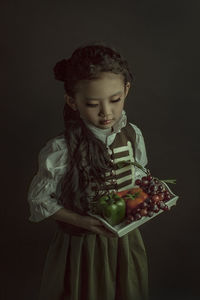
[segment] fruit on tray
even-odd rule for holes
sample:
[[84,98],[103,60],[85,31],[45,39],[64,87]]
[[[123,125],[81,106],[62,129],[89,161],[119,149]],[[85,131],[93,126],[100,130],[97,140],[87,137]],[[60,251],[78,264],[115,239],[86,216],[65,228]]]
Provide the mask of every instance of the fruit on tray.
[[123,198],[125,199],[126,203],[126,211],[127,213],[133,211],[131,210],[135,209],[141,204],[148,198],[148,195],[140,188],[133,188],[133,189],[124,195]]
[[157,213],[161,210],[166,211],[170,210],[166,203],[172,198],[172,194],[168,190],[164,182],[175,183],[175,180],[162,180],[162,181],[157,178],[155,178],[149,174],[149,175],[135,181],[135,187],[131,189],[115,193],[114,192],[106,194],[99,198],[95,206],[95,213],[103,217],[107,222],[113,226],[117,225],[125,220],[127,224],[139,220],[143,217],[151,217],[155,214],[153,213]]
[[[126,217],[127,223],[129,223],[140,219],[144,216],[152,217],[154,213],[158,213],[161,209],[162,210],[166,211],[170,209],[167,205],[167,201],[169,201],[172,197],[171,193],[168,190],[163,182],[156,178],[150,175],[142,177],[142,178],[135,181],[135,184],[141,188],[143,192],[147,194],[147,196],[145,200],[136,207],[135,207],[131,210],[126,210]],[[174,183],[174,180],[164,180],[162,181],[167,182]]]
[[112,194],[108,194],[102,197],[98,200],[96,210],[97,208],[97,213],[101,215],[107,222],[113,226],[114,226],[120,223],[124,220],[126,213],[126,207],[125,200],[116,194],[114,193],[110,193]]

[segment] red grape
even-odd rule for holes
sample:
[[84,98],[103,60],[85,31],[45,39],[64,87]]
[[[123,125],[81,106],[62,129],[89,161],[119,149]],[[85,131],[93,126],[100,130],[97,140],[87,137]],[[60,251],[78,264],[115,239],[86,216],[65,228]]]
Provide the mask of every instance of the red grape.
[[154,183],[157,184],[159,183],[159,180],[154,178]]
[[153,178],[153,176],[152,175],[148,175],[147,177],[150,182]]
[[137,179],[135,182],[136,185],[140,186],[141,184],[142,183],[140,179]]
[[152,199],[148,198],[144,201],[148,204],[152,201],[150,200]]
[[157,213],[159,210],[159,208],[155,203],[153,207],[152,206],[153,211]]
[[143,208],[142,210],[141,208],[141,216],[146,216],[148,212],[147,213],[147,208]]
[[171,199],[171,198],[170,194],[166,194],[164,198],[165,201],[167,201]]
[[158,194],[159,198],[159,201],[161,201],[165,199],[165,194],[162,192]]
[[130,221],[132,220],[127,219],[126,218],[125,222],[127,225],[133,222]]
[[153,202],[157,202],[161,200],[160,199],[159,195],[156,194],[151,197],[151,198]]
[[147,193],[148,191],[148,186],[146,184],[146,186],[142,184],[140,187],[143,191],[143,192]]
[[165,190],[164,194],[165,192],[165,195],[170,195],[170,192],[167,190]]
[[135,216],[136,221],[137,220],[141,219],[141,217],[142,217],[140,213],[136,213]]
[[165,190],[164,189],[163,185],[162,184],[158,186],[158,190],[161,191]]
[[142,186],[148,186],[149,185],[149,181],[146,179],[142,179]]
[[127,219],[131,221],[131,222],[134,221],[134,216],[132,215],[128,215]]
[[129,224],[133,222],[134,220],[134,216],[130,215],[128,215],[126,219],[126,223]]
[[158,187],[156,185],[152,184],[149,186],[149,190],[152,191],[157,191],[158,189]]
[[169,208],[166,204],[163,209],[163,210],[168,211],[169,211]]
[[142,208],[146,208],[148,205],[146,201],[142,202],[144,203],[141,203],[140,207]]
[[159,201],[157,205],[158,205],[159,208],[163,209],[165,207],[165,203],[163,201]]
[[154,213],[152,212],[154,211],[148,211],[147,215],[150,217],[152,217]]

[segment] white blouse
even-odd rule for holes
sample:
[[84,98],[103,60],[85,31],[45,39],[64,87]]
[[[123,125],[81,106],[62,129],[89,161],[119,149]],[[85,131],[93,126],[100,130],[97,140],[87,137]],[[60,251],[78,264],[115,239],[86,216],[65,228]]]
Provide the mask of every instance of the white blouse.
[[[44,147],[40,150],[38,158],[38,170],[31,182],[28,191],[28,201],[30,209],[30,214],[29,221],[34,222],[39,222],[51,216],[63,206],[57,203],[57,199],[61,192],[60,183],[66,169],[67,149],[64,133],[51,139],[46,143]],[[104,130],[96,127],[82,118],[85,124],[95,135],[98,138],[109,147],[113,142],[117,133],[121,131],[121,128],[125,127],[127,123],[127,119],[125,111],[123,109],[121,119],[113,126],[113,130],[109,129]],[[136,133],[135,148],[135,159],[141,166],[145,167],[147,163],[146,151],[143,136],[140,129],[134,124],[130,123]],[[139,168],[135,167],[135,179],[140,178],[146,174]],[[51,197],[51,195],[56,195],[56,197]]]

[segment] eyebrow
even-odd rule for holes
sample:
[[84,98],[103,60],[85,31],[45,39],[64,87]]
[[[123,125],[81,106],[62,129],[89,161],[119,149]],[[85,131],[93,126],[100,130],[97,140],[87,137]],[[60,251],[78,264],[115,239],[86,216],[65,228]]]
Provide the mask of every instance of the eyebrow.
[[[91,100],[104,100],[101,98],[95,98],[85,97],[85,99],[90,101]],[[110,96],[110,98],[115,96],[121,93],[122,95],[122,91],[118,91],[118,92]]]

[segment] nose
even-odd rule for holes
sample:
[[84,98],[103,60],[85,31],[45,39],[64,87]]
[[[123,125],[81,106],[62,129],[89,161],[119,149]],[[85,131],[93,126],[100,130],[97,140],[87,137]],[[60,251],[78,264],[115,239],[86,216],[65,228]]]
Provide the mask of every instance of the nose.
[[112,116],[112,114],[110,106],[107,104],[102,104],[100,107],[99,115],[105,117],[107,119],[109,119],[110,116]]

